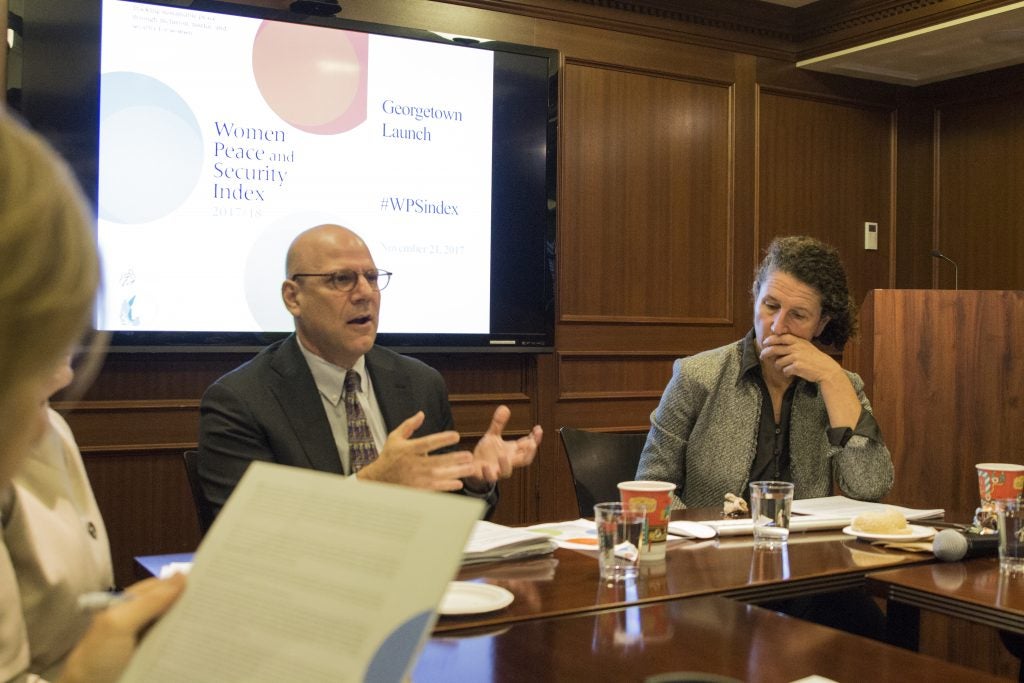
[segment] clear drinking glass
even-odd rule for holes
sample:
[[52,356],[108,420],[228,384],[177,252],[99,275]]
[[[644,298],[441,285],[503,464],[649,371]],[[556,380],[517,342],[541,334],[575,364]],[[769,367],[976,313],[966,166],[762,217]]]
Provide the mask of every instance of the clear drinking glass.
[[791,482],[773,481],[750,482],[750,504],[755,549],[776,550],[783,548],[788,540],[794,486]]
[[636,578],[638,574],[639,551],[645,531],[646,515],[644,509],[632,509],[619,502],[598,503],[594,507],[599,545],[599,557],[601,578],[606,581],[622,581]]
[[996,507],[999,543],[1000,573],[1010,576],[1019,576],[1024,575],[1024,504],[1017,500],[1002,500],[996,502]]

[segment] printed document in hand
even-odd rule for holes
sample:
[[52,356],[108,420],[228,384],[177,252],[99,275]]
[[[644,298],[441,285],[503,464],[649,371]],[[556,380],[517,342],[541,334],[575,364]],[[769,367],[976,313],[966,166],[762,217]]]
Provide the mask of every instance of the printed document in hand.
[[250,683],[290,681],[402,681],[406,676],[437,618],[436,609],[447,586],[459,568],[466,539],[483,512],[483,503],[475,499],[355,480],[331,474],[261,462],[252,463],[196,553],[185,591],[169,612],[148,632],[121,681],[131,683],[246,681]]

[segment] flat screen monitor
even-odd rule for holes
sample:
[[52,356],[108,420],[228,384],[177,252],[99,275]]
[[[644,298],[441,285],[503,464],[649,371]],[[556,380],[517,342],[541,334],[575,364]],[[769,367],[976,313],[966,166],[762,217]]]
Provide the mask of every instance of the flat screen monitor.
[[365,239],[378,267],[394,273],[382,295],[379,343],[402,350],[547,351],[554,345],[555,179],[558,53],[552,50],[219,2],[31,0],[11,22],[16,34],[7,95],[13,107],[67,156],[95,205],[103,276],[95,326],[112,332],[114,349],[214,349],[259,346],[286,335],[294,326],[279,297],[287,246],[300,231],[325,222],[351,227]]

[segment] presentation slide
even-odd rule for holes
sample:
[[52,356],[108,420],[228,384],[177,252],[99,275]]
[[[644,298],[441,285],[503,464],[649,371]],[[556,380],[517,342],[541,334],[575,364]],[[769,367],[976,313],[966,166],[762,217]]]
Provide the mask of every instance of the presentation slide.
[[287,247],[297,233],[323,222],[351,227],[365,239],[378,267],[395,273],[382,295],[380,332],[489,333],[490,282],[493,52],[452,45],[111,0],[104,0],[101,53],[98,236],[103,262],[103,295],[97,322],[99,329],[137,331],[290,331],[294,326],[279,297]]

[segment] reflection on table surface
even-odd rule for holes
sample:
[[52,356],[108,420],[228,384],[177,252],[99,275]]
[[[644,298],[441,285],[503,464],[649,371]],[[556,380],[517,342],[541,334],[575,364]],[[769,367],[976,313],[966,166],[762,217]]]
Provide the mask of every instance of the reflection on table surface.
[[[500,633],[469,636],[435,636],[427,645],[411,677],[414,683],[437,681],[520,681],[619,680],[642,681],[646,676],[673,671],[703,671],[747,681],[793,681],[815,673],[839,681],[973,680],[978,681],[1001,680],[975,671],[718,596],[706,596],[686,600],[634,606],[587,615],[530,621],[506,626]],[[618,587],[610,599],[629,597],[630,587]]]
[[576,614],[634,604],[644,604],[700,595],[721,594],[754,602],[860,587],[867,572],[934,560],[932,555],[877,547],[837,531],[792,533],[787,549],[776,551],[754,551],[751,536],[736,536],[707,540],[671,539],[664,561],[641,564],[641,575],[636,582],[609,587],[601,585],[596,552],[560,549],[546,558],[471,566],[459,573],[459,580],[480,580],[507,588],[515,595],[514,603],[497,613],[459,617],[441,617],[434,633],[493,626],[531,619]]
[[887,585],[900,586],[916,590],[954,597],[959,600],[989,606],[996,606],[1008,611],[1017,612],[1024,616],[1024,577],[1010,577],[1000,573],[998,557],[986,557],[957,562],[945,562],[917,567],[882,571],[872,576],[873,580]]
[[985,557],[958,562],[940,563],[882,571],[872,574],[866,584],[878,595],[900,603],[960,617],[996,628],[1024,634],[1024,577],[1010,577],[1000,573],[998,557]]

